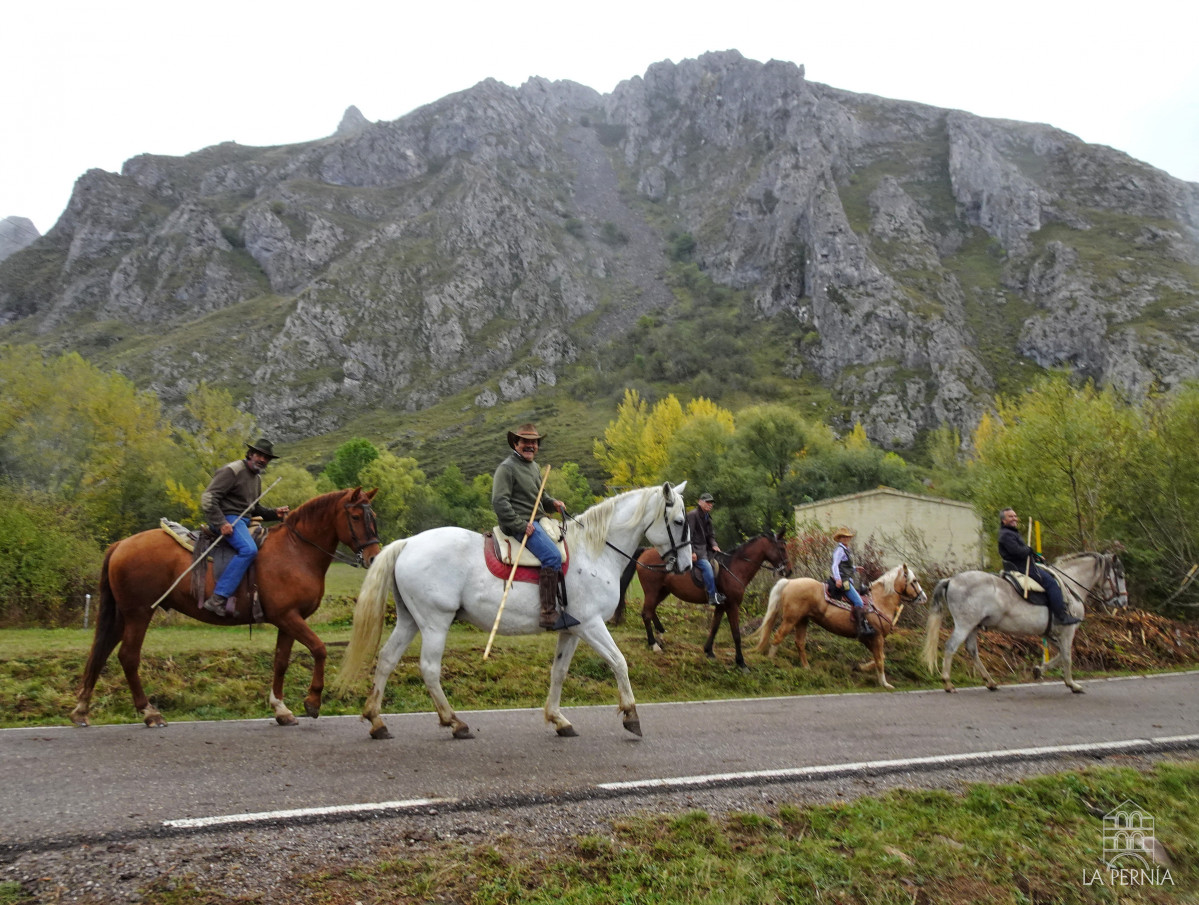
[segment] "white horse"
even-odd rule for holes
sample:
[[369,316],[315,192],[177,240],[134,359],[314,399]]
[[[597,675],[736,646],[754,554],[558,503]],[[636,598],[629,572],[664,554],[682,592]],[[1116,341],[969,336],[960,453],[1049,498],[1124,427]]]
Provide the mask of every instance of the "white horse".
[[[1065,683],[1074,693],[1082,693],[1084,688],[1073,680],[1071,670],[1071,650],[1077,624],[1049,627],[1048,607],[1029,604],[1011,584],[996,574],[982,571],[967,571],[937,583],[931,599],[923,649],[926,666],[935,674],[939,633],[944,609],[948,607],[955,627],[945,644],[941,676],[947,693],[955,690],[950,678],[952,658],[963,642],[990,690],[995,691],[998,686],[979,659],[977,641],[979,629],[994,629],[1012,635],[1042,635],[1057,645],[1057,654],[1048,662],[1034,667],[1034,675],[1039,679],[1046,670],[1061,664]],[[1085,616],[1084,597],[1108,606],[1127,606],[1128,600],[1123,567],[1117,555],[1085,552],[1058,559],[1052,567],[1059,580],[1068,613],[1080,618]]]
[[[440,685],[441,662],[449,627],[457,617],[489,632],[493,628],[505,583],[486,568],[482,535],[459,527],[441,527],[390,543],[378,554],[364,580],[354,613],[352,634],[335,687],[343,688],[362,677],[379,643],[389,591],[396,595],[396,627],[379,653],[372,688],[364,706],[363,717],[371,722],[371,738],[391,738],[380,713],[386,683],[418,631],[421,635],[420,670],[437,710],[441,725],[451,727],[455,738],[473,738],[468,725],[455,714]],[[684,484],[631,490],[598,503],[574,519],[568,530],[569,562],[566,574],[567,610],[579,623],[559,633],[544,716],[562,737],[577,735],[560,708],[561,689],[580,639],[586,640],[609,665],[616,676],[624,728],[638,736],[642,735],[625,659],[605,626],[618,607],[621,574],[643,534],[674,570],[689,568],[691,555],[685,524]],[[514,581],[505,602],[499,634],[541,634],[538,585]]]

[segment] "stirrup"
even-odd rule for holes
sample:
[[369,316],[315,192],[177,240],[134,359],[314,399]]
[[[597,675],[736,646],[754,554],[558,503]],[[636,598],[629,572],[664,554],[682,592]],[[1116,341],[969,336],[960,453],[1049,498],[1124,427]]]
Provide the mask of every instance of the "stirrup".
[[559,614],[558,618],[551,631],[561,631],[578,625],[581,623],[566,611],[562,610]]

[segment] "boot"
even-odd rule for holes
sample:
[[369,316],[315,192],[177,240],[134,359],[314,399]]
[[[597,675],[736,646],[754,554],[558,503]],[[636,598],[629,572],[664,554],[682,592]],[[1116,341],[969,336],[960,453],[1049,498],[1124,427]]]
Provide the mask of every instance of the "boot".
[[228,599],[221,595],[214,594],[205,600],[202,605],[202,608],[207,611],[223,618],[227,618],[226,605]]
[[557,573],[558,579],[558,599],[561,605],[561,610],[552,630],[559,631],[581,624],[566,610],[568,604],[564,573]]
[[865,640],[874,635],[876,631],[868,619],[865,607],[853,607],[853,613],[857,634],[858,640]]
[[559,574],[555,569],[540,568],[539,575],[540,610],[539,624],[542,629],[553,630],[557,622],[557,603],[559,583]]
[[1073,616],[1067,611],[1062,595],[1061,589],[1053,582],[1043,582],[1046,588],[1046,595],[1053,621],[1059,625],[1064,626],[1079,624],[1082,620]]

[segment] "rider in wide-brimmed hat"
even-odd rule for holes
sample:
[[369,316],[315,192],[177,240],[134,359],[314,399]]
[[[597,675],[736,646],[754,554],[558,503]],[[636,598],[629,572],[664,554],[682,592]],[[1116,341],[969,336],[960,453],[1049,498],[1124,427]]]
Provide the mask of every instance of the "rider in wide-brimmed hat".
[[846,542],[857,535],[847,527],[838,527],[833,534],[835,545],[832,558],[832,578],[836,586],[850,603],[859,639],[865,639],[874,634],[875,630],[868,620],[864,604],[853,582],[855,571],[850,550]]
[[261,475],[271,461],[278,458],[269,439],[261,438],[248,445],[244,459],[226,464],[217,470],[201,497],[201,510],[213,531],[221,534],[236,552],[222,573],[211,596],[202,603],[203,609],[222,617],[233,615],[227,611],[228,598],[234,595],[244,575],[256,557],[258,549],[249,531],[250,517],[260,517],[265,520],[280,520],[288,514],[289,507],[268,508],[257,502],[262,496]]
[[539,625],[548,630],[559,630],[577,623],[563,612],[559,617],[559,607],[565,610],[566,600],[562,558],[557,546],[537,520],[542,515],[548,516],[565,510],[563,502],[543,495],[535,513],[534,508],[541,485],[541,473],[534,461],[544,437],[532,423],[527,423],[507,433],[507,441],[513,452],[500,463],[493,476],[492,504],[502,531],[513,537],[527,537],[526,547],[541,563],[539,582],[541,610]]

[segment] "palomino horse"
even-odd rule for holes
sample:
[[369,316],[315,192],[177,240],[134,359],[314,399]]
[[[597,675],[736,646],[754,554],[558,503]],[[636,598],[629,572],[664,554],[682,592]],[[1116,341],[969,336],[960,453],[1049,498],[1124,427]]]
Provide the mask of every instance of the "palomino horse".
[[[791,571],[784,538],[781,533],[767,533],[747,541],[726,554],[728,560],[717,573],[717,589],[725,595],[726,601],[715,608],[709,634],[703,651],[710,658],[714,658],[714,640],[723,617],[727,614],[736,652],[735,662],[742,671],[749,671],[743,656],[740,626],[740,605],[748,586],[764,563],[769,561],[778,575],[789,576]],[[625,595],[635,570],[644,593],[644,600],[641,613],[650,649],[661,651],[663,642],[653,631],[665,632],[656,612],[660,603],[671,593],[684,602],[707,604],[706,589],[694,581],[690,574],[670,574],[663,570],[660,557],[655,550],[648,549],[638,554],[636,562],[626,567],[622,576],[617,621],[625,606]]]
[[[284,679],[294,641],[299,640],[313,655],[314,671],[304,706],[308,717],[319,717],[324,683],[325,645],[305,621],[317,610],[323,596],[325,576],[340,543],[352,548],[360,563],[369,564],[379,550],[375,517],[370,502],[375,493],[356,488],[324,494],[304,503],[289,514],[282,526],[269,531],[255,562],[264,620],[278,627],[270,702],[279,725],[295,725],[297,720],[282,700]],[[114,648],[120,643],[119,658],[137,710],[148,727],[165,727],[163,716],[148,699],[139,676],[142,644],[154,611],[152,606],[191,565],[193,555],[161,528],[135,534],[110,546],[103,560],[95,635],[71,717],[76,725],[87,726],[91,697],[97,680]],[[160,605],[208,623],[222,625],[251,623],[250,606],[242,606],[238,616],[226,619],[204,610],[190,592],[190,580],[180,581]],[[206,595],[212,593],[213,581],[210,573],[206,580]]]
[[[1034,667],[1034,676],[1039,679],[1050,667],[1062,665],[1064,682],[1074,693],[1083,693],[1083,687],[1073,680],[1071,660],[1074,634],[1081,623],[1050,628],[1047,607],[1028,603],[1013,586],[997,574],[973,570],[939,581],[935,588],[930,605],[923,650],[926,665],[935,675],[940,626],[946,607],[952,615],[954,628],[945,644],[941,676],[947,693],[955,690],[950,678],[952,660],[958,648],[964,643],[989,690],[996,691],[998,686],[979,658],[977,641],[979,629],[992,628],[1011,635],[1040,635],[1057,644],[1058,652],[1049,662]],[[1128,600],[1123,567],[1117,555],[1083,551],[1057,560],[1052,568],[1059,578],[1068,612],[1080,618],[1085,616],[1084,597],[1112,607],[1127,606]]]
[[[844,607],[828,602],[824,583],[813,578],[798,578],[791,580],[780,580],[772,589],[762,624],[757,633],[760,637],[756,650],[774,658],[779,645],[789,632],[793,632],[803,669],[809,666],[805,646],[807,627],[810,620],[839,636],[854,638],[857,634],[854,617],[847,603]],[[864,599],[868,612],[867,618],[877,631],[862,641],[872,653],[872,659],[859,664],[859,670],[876,672],[878,684],[886,689],[894,689],[886,680],[884,644],[886,637],[894,628],[905,604],[923,602],[927,598],[914,572],[905,564],[899,564],[871,583],[868,596]]]
[[[471,738],[472,734],[450,705],[440,684],[441,661],[450,625],[457,617],[487,631],[494,626],[506,582],[491,573],[484,561],[484,536],[459,527],[441,527],[393,542],[383,549],[366,576],[355,609],[351,639],[333,687],[344,689],[363,676],[378,647],[389,591],[396,599],[396,626],[379,653],[372,686],[362,716],[371,722],[371,738],[391,738],[380,714],[386,683],[418,631],[421,635],[420,670],[443,726],[452,727],[454,738]],[[569,613],[580,623],[558,634],[544,716],[562,737],[577,735],[560,708],[561,688],[580,639],[586,640],[608,664],[616,676],[624,728],[640,737],[641,731],[625,660],[605,625],[616,609],[618,580],[623,566],[643,534],[670,561],[689,562],[691,553],[685,530],[685,508],[680,487],[665,485],[626,492],[596,504],[577,517],[569,535],[569,562],[565,577]],[[540,634],[538,586],[518,581],[510,587],[499,627],[500,634]]]

